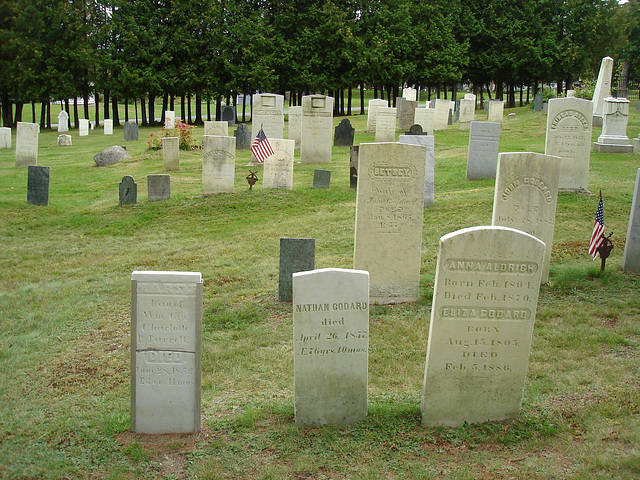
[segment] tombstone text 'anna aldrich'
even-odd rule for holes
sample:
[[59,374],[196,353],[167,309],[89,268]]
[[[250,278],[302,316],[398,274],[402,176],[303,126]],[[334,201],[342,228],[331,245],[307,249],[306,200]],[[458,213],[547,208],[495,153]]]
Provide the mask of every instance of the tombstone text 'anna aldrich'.
[[349,424],[366,419],[367,410],[369,309],[369,273],[364,271],[329,268],[293,274],[293,341],[294,363],[295,421],[299,425]]
[[471,423],[516,418],[520,410],[537,304],[545,247],[542,241],[524,232],[510,228],[485,226],[468,228],[441,237],[437,264],[421,408],[423,425],[459,426],[465,422]]

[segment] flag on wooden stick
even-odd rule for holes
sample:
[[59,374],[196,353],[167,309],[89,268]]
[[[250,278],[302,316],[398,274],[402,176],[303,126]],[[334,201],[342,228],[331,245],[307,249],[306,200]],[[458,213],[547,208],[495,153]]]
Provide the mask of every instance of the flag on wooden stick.
[[264,132],[262,126],[259,131],[250,148],[252,152],[258,163],[263,163],[265,159],[274,154],[274,152]]
[[604,223],[603,204],[603,200],[600,192],[600,198],[599,203],[597,209],[593,230],[591,238],[589,245],[589,254],[595,259],[598,255],[598,249],[601,245],[603,241],[604,237],[604,229],[605,231]]

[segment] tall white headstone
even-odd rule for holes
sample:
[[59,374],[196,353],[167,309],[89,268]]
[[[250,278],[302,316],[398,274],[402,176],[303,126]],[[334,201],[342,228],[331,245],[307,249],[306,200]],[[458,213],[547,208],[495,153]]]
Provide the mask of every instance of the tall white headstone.
[[472,121],[470,127],[468,154],[466,173],[466,179],[471,180],[485,178],[495,178],[496,175],[501,127],[501,123]]
[[174,129],[175,127],[175,111],[165,111],[165,119],[164,128],[168,130]]
[[268,138],[284,138],[284,96],[278,94],[264,93],[262,94],[254,94],[252,98],[252,138],[256,137],[261,127]]
[[203,195],[219,193],[233,193],[234,189],[235,163],[235,153],[236,141],[235,137],[217,136],[211,136],[205,135],[203,143],[202,184]]
[[39,125],[35,123],[17,122],[16,133],[16,140],[15,163],[15,167],[26,167],[31,165],[36,166],[37,164],[39,129]]
[[414,122],[422,127],[423,133],[433,135],[435,122],[435,109],[429,108],[416,108],[414,115]]
[[447,130],[450,108],[450,101],[445,99],[438,98],[435,102],[434,126],[434,130]]
[[489,100],[488,113],[487,120],[488,122],[501,123],[503,122],[504,108],[504,102],[501,100]]
[[0,149],[6,149],[11,148],[11,129],[8,127],[0,127]]
[[474,99],[462,98],[464,99],[460,99],[459,124],[459,130],[470,130],[470,123],[475,120],[475,108],[476,104]]
[[104,135],[113,135],[113,120],[111,119],[104,119],[103,122],[103,131]]
[[372,133],[376,132],[377,114],[377,109],[380,107],[388,107],[389,105],[388,101],[383,99],[370,99],[368,104],[367,117],[367,132]]
[[396,108],[390,107],[376,107],[375,142],[395,142],[396,130],[397,123]]
[[434,164],[435,162],[434,135],[399,135],[399,143],[404,144],[423,145],[427,150],[425,169],[424,208],[429,207],[433,205],[434,201]]
[[300,151],[300,161],[302,164],[325,163],[330,163],[331,159],[333,126],[333,109],[334,101],[333,97],[322,95],[309,95],[302,98],[302,117]]
[[165,137],[162,139],[163,161],[163,165],[165,170],[169,171],[178,170],[180,169],[179,156],[179,137]]
[[403,98],[409,101],[417,101],[417,91],[415,88],[411,87],[405,87],[407,88],[403,88],[402,95]]
[[267,188],[286,189],[291,190],[293,186],[295,140],[289,139],[270,139],[270,145],[275,153],[265,159],[263,165],[263,187]]
[[593,115],[602,116],[604,104],[604,99],[610,96],[611,86],[611,81],[613,72],[614,60],[610,57],[604,57],[601,62],[601,65],[592,100],[593,104]]
[[89,134],[89,120],[87,119],[79,119],[79,136],[88,136]]
[[302,126],[302,106],[290,106],[288,112],[288,138],[295,141],[295,148],[299,149],[300,147],[301,132]]
[[69,116],[67,112],[63,110],[59,113],[58,118],[58,132],[65,132],[69,131]]
[[640,272],[640,169],[638,169],[636,177],[635,186],[632,203],[627,233],[624,250],[622,264],[622,269],[628,271]]

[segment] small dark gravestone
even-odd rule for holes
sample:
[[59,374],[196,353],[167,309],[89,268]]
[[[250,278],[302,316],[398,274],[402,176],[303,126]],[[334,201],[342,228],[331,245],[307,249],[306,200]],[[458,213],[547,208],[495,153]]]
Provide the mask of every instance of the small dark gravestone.
[[331,170],[325,170],[315,169],[314,171],[313,184],[313,188],[322,188],[326,189],[330,187]]
[[338,126],[335,127],[334,146],[349,146],[353,145],[355,128],[351,126],[351,122],[347,119],[343,119]]
[[636,102],[635,107],[636,111],[640,111],[640,102]]
[[452,125],[453,123],[453,114],[451,109],[450,107],[448,114],[448,125]]
[[124,141],[138,141],[138,124],[134,121],[129,121],[123,124],[123,129]]
[[539,93],[537,93],[534,98],[534,112],[537,112],[542,111],[543,105],[543,95]]
[[247,124],[241,123],[235,131],[234,135],[236,138],[236,149],[249,149],[252,143],[251,134],[250,130]]
[[127,152],[126,148],[119,146],[113,146],[94,156],[94,160],[97,166],[104,166],[116,164],[123,160],[131,157],[131,155]]
[[154,175],[147,175],[148,191],[148,201],[155,201],[162,200],[170,198],[170,175],[164,174],[158,174]]
[[421,125],[417,124],[413,124],[408,131],[405,132],[406,135],[424,135],[423,129]]
[[460,101],[458,98],[455,102],[455,122],[459,122],[460,110]]
[[224,106],[223,108],[222,106],[221,119],[223,121],[227,121],[229,126],[235,125],[236,123],[236,110],[234,106]]
[[119,205],[132,204],[137,204],[137,184],[134,180],[132,176],[127,175],[123,177],[123,178],[119,185]]
[[29,165],[28,168],[28,177],[27,200],[28,203],[39,205],[49,205],[49,189],[50,167],[35,166]]
[[350,188],[357,188],[358,172],[359,145],[351,146],[350,151]]
[[299,238],[280,238],[279,282],[279,302],[292,302],[292,274],[297,272],[314,270],[315,261],[315,239]]

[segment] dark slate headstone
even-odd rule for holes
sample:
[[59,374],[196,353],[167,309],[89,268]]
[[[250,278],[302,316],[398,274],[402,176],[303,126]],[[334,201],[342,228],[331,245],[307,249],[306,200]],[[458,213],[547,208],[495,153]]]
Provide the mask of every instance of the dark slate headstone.
[[351,124],[348,119],[343,119],[338,126],[335,127],[334,142],[334,146],[349,146],[353,145],[355,129]]
[[636,111],[640,111],[640,102],[636,102],[635,107]]
[[252,141],[251,136],[251,132],[247,124],[241,123],[235,131],[234,135],[236,139],[236,149],[249,149],[251,145]]
[[543,95],[539,93],[537,93],[534,98],[534,112],[537,112],[542,111],[543,105]]
[[137,184],[134,180],[132,176],[127,175],[123,177],[123,178],[119,185],[119,205],[132,204],[137,204]]
[[358,172],[359,147],[360,145],[351,146],[350,151],[350,188],[357,188]]
[[170,198],[170,175],[164,174],[157,174],[153,175],[147,175],[148,191],[148,201],[153,201],[162,200]]
[[329,188],[330,186],[331,170],[325,170],[315,169],[314,171],[313,184],[313,188]]
[[236,123],[236,110],[234,106],[228,106],[230,105],[222,107],[221,116],[221,120],[223,121],[227,121],[229,126],[235,125]]
[[405,132],[406,135],[424,135],[423,129],[421,125],[417,124],[413,124],[408,131]]
[[132,157],[123,146],[112,146],[100,153],[95,155],[94,160],[97,166],[104,166],[111,165],[121,162],[119,161]]
[[448,115],[448,125],[452,125],[453,123],[453,113],[450,107]]
[[41,205],[49,205],[49,189],[50,167],[47,167],[28,165],[28,171],[27,202],[32,204]]
[[292,274],[297,272],[314,270],[315,266],[315,239],[299,238],[280,238],[279,284],[279,302],[292,302]]
[[129,121],[123,124],[123,129],[124,141],[138,141],[138,124],[134,121]]
[[455,122],[459,122],[460,110],[460,101],[458,98],[455,102]]

